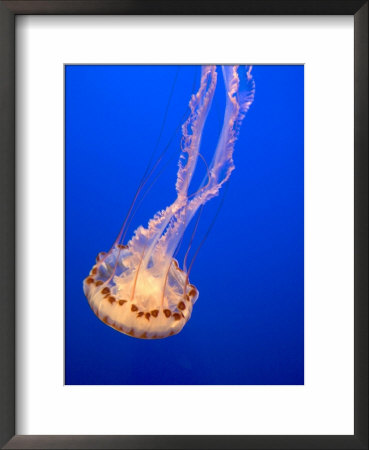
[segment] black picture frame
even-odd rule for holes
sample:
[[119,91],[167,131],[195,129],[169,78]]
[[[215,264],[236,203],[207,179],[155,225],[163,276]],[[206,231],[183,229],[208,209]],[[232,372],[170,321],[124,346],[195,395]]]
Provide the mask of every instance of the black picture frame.
[[[368,1],[362,0],[142,0],[44,0],[40,1],[0,0],[0,209],[0,284],[1,288],[0,321],[0,445],[8,449],[74,448],[79,449],[107,448],[112,449],[221,449],[368,449]],[[15,163],[15,17],[20,14],[125,14],[166,15],[170,14],[239,15],[354,15],[354,100],[355,138],[354,149],[354,222],[354,308],[355,331],[354,368],[354,435],[344,436],[207,436],[94,436],[47,436],[15,435],[15,374],[15,298],[16,286],[15,269]]]

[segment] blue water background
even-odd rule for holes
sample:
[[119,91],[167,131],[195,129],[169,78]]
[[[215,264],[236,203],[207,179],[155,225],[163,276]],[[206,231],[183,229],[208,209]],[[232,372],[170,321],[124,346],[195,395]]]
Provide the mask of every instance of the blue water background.
[[[253,73],[256,85],[255,100],[243,123],[234,153],[235,169],[219,197],[210,201],[205,207],[191,252],[192,257],[217,212],[218,216],[193,265],[190,280],[199,289],[200,295],[189,321],[178,335],[160,340],[140,340],[122,334],[102,323],[92,312],[82,291],[82,281],[88,274],[99,252],[109,250],[119,231],[152,152],[155,158],[166,148],[161,176],[145,198],[127,233],[126,242],[138,225],[147,225],[148,219],[175,200],[175,184],[180,145],[180,126],[187,115],[190,96],[199,85],[200,66],[105,66],[67,65],[65,69],[65,245],[65,383],[75,385],[140,384],[296,385],[304,382],[304,66],[254,66]],[[224,103],[223,81],[219,72],[217,91],[202,141],[201,152],[209,163],[218,137]],[[201,160],[190,191],[195,191],[206,172]],[[182,263],[189,238],[188,232],[177,258]]]

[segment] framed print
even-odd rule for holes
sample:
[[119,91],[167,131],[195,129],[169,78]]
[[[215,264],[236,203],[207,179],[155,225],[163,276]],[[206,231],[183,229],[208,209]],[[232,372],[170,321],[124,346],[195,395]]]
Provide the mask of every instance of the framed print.
[[11,448],[367,448],[368,209],[367,70],[368,5],[365,1],[321,2],[232,2],[222,3],[162,2],[133,4],[113,1],[4,1],[0,3],[1,41],[2,242],[1,365],[1,446]]

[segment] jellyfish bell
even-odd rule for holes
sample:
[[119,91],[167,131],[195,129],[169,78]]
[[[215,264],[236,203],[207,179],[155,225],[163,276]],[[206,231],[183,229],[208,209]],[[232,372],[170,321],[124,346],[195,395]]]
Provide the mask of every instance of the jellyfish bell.
[[[139,258],[127,248],[123,249],[116,246],[101,263],[97,262],[84,282],[84,292],[93,311],[106,324],[119,331],[137,338],[152,339],[162,338],[179,333],[191,316],[193,305],[198,297],[198,290],[187,281],[187,274],[179,268],[178,262],[173,258],[167,274],[160,273],[157,266],[143,268],[138,271],[136,266],[140,264]],[[164,283],[166,288],[163,293]]]
[[176,189],[177,197],[173,203],[163,210],[155,214],[146,228],[140,225],[127,245],[123,245],[125,224],[109,252],[99,254],[96,263],[83,283],[84,292],[93,311],[104,323],[125,334],[142,339],[159,339],[179,333],[190,318],[195,303],[199,296],[199,291],[189,281],[190,268],[187,272],[185,261],[182,270],[174,256],[186,229],[200,207],[218,194],[221,187],[228,179],[234,167],[232,156],[241,123],[254,97],[254,86],[251,74],[251,67],[227,66],[222,67],[226,97],[225,112],[217,146],[211,164],[207,166],[207,175],[196,192],[189,194],[189,188],[197,163],[204,126],[209,111],[211,107],[217,82],[217,73],[216,66],[202,66],[200,86],[196,94],[192,95],[189,105],[191,113],[182,127],[181,157],[178,166]]

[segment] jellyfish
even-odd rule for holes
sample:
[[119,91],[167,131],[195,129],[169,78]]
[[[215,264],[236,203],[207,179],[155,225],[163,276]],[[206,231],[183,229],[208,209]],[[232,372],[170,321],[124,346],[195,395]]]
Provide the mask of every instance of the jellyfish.
[[182,126],[181,149],[175,186],[176,198],[173,203],[155,214],[149,221],[146,227],[140,226],[136,229],[131,239],[124,246],[122,239],[125,223],[111,249],[106,253],[102,252],[98,254],[96,261],[89,274],[83,281],[83,289],[92,310],[105,324],[124,334],[143,339],[159,339],[174,335],[180,332],[191,317],[193,307],[199,296],[199,291],[190,281],[185,265],[181,268],[174,255],[186,229],[199,209],[211,199],[217,196],[222,186],[226,183],[234,169],[233,152],[242,121],[254,98],[254,83],[251,73],[252,66],[222,66],[221,71],[224,80],[225,96],[225,107],[222,126],[219,133],[219,137],[211,162],[207,167],[206,175],[195,192],[190,195],[189,188],[200,153],[200,147],[205,124],[212,102],[217,83],[218,73],[216,65],[201,66],[201,76],[199,89],[191,98],[189,104],[189,116]]

